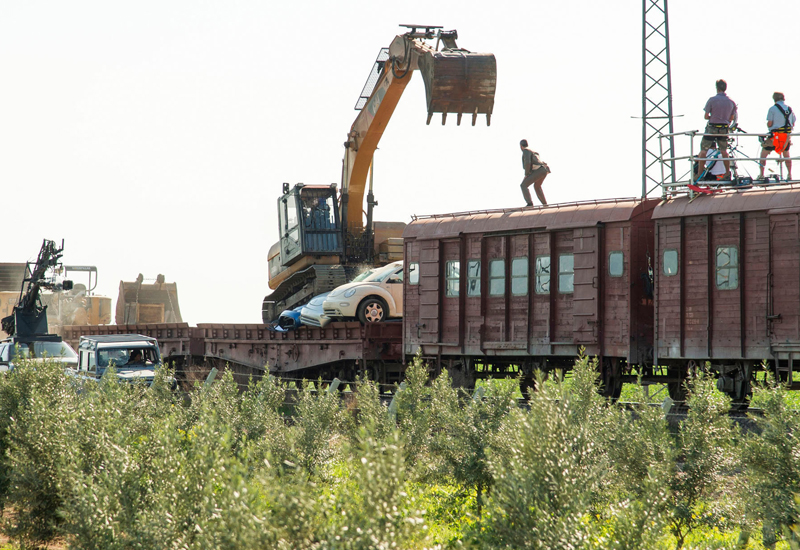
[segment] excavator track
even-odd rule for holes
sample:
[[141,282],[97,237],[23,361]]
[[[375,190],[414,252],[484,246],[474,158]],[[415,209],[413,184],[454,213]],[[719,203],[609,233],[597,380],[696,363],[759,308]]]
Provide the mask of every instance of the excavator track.
[[265,297],[262,304],[262,319],[264,323],[269,323],[275,320],[285,310],[295,308],[308,302],[315,296],[321,293],[327,292],[347,282],[347,274],[343,265],[315,265],[295,273],[285,280],[270,294]]

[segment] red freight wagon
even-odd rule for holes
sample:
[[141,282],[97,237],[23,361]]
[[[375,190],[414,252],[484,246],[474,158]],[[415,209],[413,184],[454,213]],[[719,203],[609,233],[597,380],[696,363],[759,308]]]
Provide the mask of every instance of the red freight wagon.
[[[779,189],[751,190],[699,197],[692,201],[686,196],[666,200],[654,210],[658,254],[655,266],[655,318],[656,364],[668,366],[672,378],[684,379],[687,373],[707,361],[711,362],[712,370],[719,373],[718,387],[740,402],[747,400],[754,371],[764,359],[770,360],[779,375],[790,383],[793,360],[800,356],[800,192],[797,187],[784,187]],[[678,381],[669,385],[672,398],[681,398],[683,394]]]
[[608,395],[618,395],[625,366],[652,360],[653,313],[649,257],[654,253],[651,214],[658,200],[618,199],[529,208],[416,217],[404,230],[405,264],[403,350],[406,355],[420,353],[467,383],[480,373],[503,372],[517,365],[528,376],[534,371],[571,365],[582,346],[588,354],[600,358]]

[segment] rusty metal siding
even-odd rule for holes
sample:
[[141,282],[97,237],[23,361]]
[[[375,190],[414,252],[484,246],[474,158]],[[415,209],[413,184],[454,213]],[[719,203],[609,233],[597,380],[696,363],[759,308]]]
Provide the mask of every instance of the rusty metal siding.
[[[532,281],[531,288],[533,305],[531,309],[531,320],[529,329],[532,352],[538,354],[550,354],[550,327],[551,299],[554,279],[552,266],[554,265],[550,246],[551,234],[542,232],[532,234],[533,248],[529,265],[529,270]],[[551,258],[550,269],[550,293],[536,294],[535,290],[536,282],[535,261],[538,256],[547,256]]]
[[[486,286],[481,282],[481,293],[476,296],[471,296],[467,295],[465,298],[465,352],[471,354],[477,354],[481,353],[481,332],[483,324],[483,317],[481,309],[482,294],[486,292]],[[477,261],[481,261],[481,240],[480,236],[471,236],[466,239],[466,249],[464,269],[466,274],[466,266],[470,260]],[[486,267],[481,263],[481,275],[482,277]]]
[[[683,315],[684,335],[683,356],[692,358],[703,359],[709,358],[709,331],[710,327],[709,312],[711,293],[709,289],[713,282],[710,277],[709,239],[710,233],[708,217],[694,217],[685,220],[684,233],[685,245],[683,249],[685,257],[679,268],[684,268],[684,311]],[[659,319],[664,315],[660,310]]]
[[[601,319],[602,345],[604,355],[627,358],[630,339],[630,306],[632,279],[631,271],[632,267],[631,232],[632,228],[630,224],[614,224],[606,227],[603,232],[604,253],[600,256],[604,261],[600,269],[600,276],[603,277],[602,308],[603,315]],[[609,272],[608,261],[610,254],[616,252],[623,252],[623,269],[622,276],[612,277]]]
[[559,287],[559,257],[563,254],[573,254],[573,231],[562,231],[554,234],[555,246],[555,253],[551,259],[551,292],[553,296],[553,329],[551,339],[551,344],[574,344],[573,300],[574,291],[562,293]]
[[419,325],[420,341],[424,344],[435,344],[439,342],[440,294],[440,244],[438,240],[420,241],[420,278]]
[[[742,347],[741,334],[742,318],[741,295],[740,290],[743,282],[741,278],[741,265],[740,218],[738,214],[725,214],[710,217],[713,225],[712,236],[712,243],[709,249],[709,276],[711,280],[711,306],[710,329],[711,348],[710,357],[717,358],[740,358]],[[718,247],[734,247],[739,254],[737,272],[738,278],[737,289],[718,289],[716,274],[717,270],[716,255]]]
[[[524,348],[527,349],[529,317],[530,274],[529,239],[533,237],[525,234],[510,237],[510,256],[507,261],[506,270],[508,277],[507,282],[509,308],[508,323],[509,330],[508,341],[524,344]],[[526,286],[527,290],[524,295],[514,295],[512,291],[512,264],[515,258],[524,258],[528,261],[528,280]]]
[[404,265],[405,272],[404,279],[406,283],[403,290],[404,296],[404,313],[403,322],[404,326],[403,335],[403,349],[405,354],[415,354],[421,342],[421,329],[418,325],[420,321],[420,290],[421,286],[419,282],[415,285],[408,284],[409,278],[408,271],[411,263],[418,263],[417,268],[419,271],[420,257],[420,247],[418,242],[411,240],[404,242],[404,256],[405,260]]
[[[683,274],[688,267],[681,249],[682,225],[679,220],[665,220],[658,222],[657,264],[655,268],[657,272],[657,298],[656,302],[658,323],[657,327],[657,352],[659,357],[681,357],[683,332],[681,319],[683,314],[681,295]],[[678,254],[678,272],[674,275],[665,275],[663,262],[665,250],[676,250]]]
[[793,185],[783,187],[779,189],[752,189],[737,191],[729,190],[723,193],[699,197],[695,200],[691,200],[686,196],[671,198],[660,203],[653,212],[653,219],[663,219],[696,216],[703,216],[719,214],[792,209],[800,207],[800,186]]
[[748,358],[758,360],[766,358],[770,356],[769,339],[767,334],[768,296],[767,284],[769,277],[770,256],[769,245],[769,217],[762,212],[745,213],[744,220],[744,242],[743,281],[745,281],[743,322],[744,326],[744,356]]
[[627,221],[641,214],[643,210],[653,210],[658,200],[625,199],[612,199],[553,205],[536,209],[510,209],[437,215],[425,217],[419,216],[406,226],[403,235],[403,239],[437,239],[457,237],[460,233],[524,232],[528,230],[545,230],[554,231],[594,226],[600,223],[609,223]]
[[800,326],[798,318],[800,311],[800,221],[797,213],[791,214],[770,216],[772,281],[770,292],[772,310],[771,335],[771,346],[778,348],[800,344]]
[[574,276],[573,315],[573,337],[576,344],[587,346],[598,344],[599,328],[598,324],[599,316],[600,263],[598,255],[599,249],[599,227],[576,229],[573,234]]
[[[505,342],[506,326],[506,306],[507,290],[501,295],[490,295],[490,267],[492,261],[501,260],[505,266],[508,262],[506,256],[506,245],[507,237],[483,237],[486,262],[484,267],[486,284],[481,290],[485,296],[484,331],[484,345],[485,349],[495,348],[497,343]],[[507,284],[509,274],[506,266],[504,271]]]
[[[654,341],[654,289],[651,283],[651,268],[656,281],[658,276],[656,270],[658,260],[655,245],[655,228],[648,211],[647,217],[643,216],[633,222],[631,229],[630,255],[629,302],[630,311],[628,320],[629,332],[628,362],[632,364],[652,364]],[[625,356],[618,352],[613,355]],[[611,355],[609,350],[606,355]]]
[[[447,283],[445,279],[442,279],[441,288],[441,318],[440,322],[441,330],[441,342],[446,344],[455,345],[459,345],[459,332],[461,316],[460,305],[460,291],[458,296],[447,296]],[[445,241],[441,243],[443,248],[442,259],[442,274],[446,277],[446,267],[448,261],[458,261],[460,269],[463,271],[463,266],[460,265],[460,241]]]

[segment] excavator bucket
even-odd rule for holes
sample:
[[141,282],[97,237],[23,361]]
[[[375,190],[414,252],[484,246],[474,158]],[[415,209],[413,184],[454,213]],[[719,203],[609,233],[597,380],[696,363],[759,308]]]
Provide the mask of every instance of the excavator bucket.
[[154,284],[145,284],[141,273],[135,282],[127,282],[121,281],[116,310],[115,321],[117,325],[153,323],[181,323],[182,319],[179,307],[176,283],[166,283],[163,275],[159,275]]
[[475,125],[478,114],[485,114],[489,126],[494,102],[497,75],[495,55],[475,53],[457,49],[452,50],[446,49],[421,56],[418,65],[425,84],[428,113],[427,123],[430,124],[433,113],[442,113],[442,124],[446,123],[447,114],[456,114],[459,126],[463,114],[472,115],[472,125]]

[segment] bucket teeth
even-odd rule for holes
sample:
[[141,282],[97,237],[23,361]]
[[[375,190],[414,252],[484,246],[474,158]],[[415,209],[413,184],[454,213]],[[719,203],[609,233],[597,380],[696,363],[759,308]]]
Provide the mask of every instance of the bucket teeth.
[[482,54],[463,51],[445,51],[426,54],[421,57],[418,64],[425,85],[428,111],[428,124],[433,113],[442,113],[444,125],[447,113],[457,113],[457,124],[460,125],[462,113],[472,114],[474,126],[478,114],[486,114],[488,125],[493,108],[496,83],[496,60],[492,54]]

